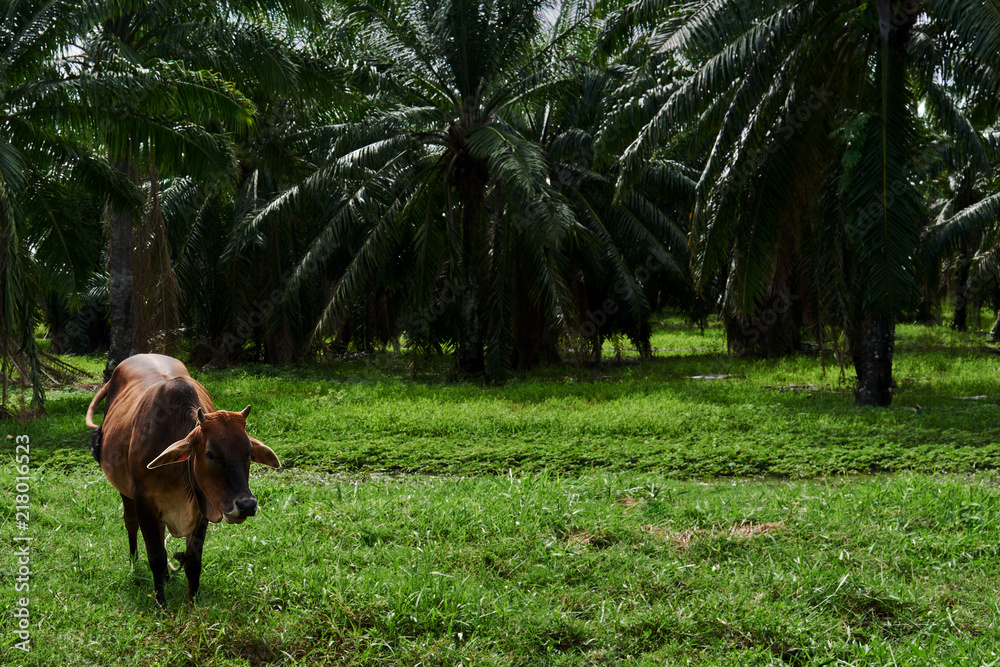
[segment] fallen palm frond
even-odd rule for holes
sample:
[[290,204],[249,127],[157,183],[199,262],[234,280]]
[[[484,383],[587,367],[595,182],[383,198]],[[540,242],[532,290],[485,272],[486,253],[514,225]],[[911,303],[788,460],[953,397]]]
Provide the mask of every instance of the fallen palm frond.
[[49,388],[58,387],[78,382],[89,377],[89,372],[44,351],[37,350],[33,359],[23,352],[5,355],[0,366],[0,383],[2,383],[2,395],[0,395],[0,419],[12,419],[24,413],[24,409],[13,409],[10,405],[11,396],[8,388],[12,385],[24,390],[33,386],[32,379],[33,361],[37,366],[37,376],[44,385]]

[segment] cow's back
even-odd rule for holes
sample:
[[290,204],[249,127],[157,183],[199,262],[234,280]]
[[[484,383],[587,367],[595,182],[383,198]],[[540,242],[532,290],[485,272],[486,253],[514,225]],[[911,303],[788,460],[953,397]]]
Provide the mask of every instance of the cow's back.
[[[117,490],[128,497],[133,497],[133,482],[149,473],[144,467],[169,445],[185,437],[197,422],[196,413],[198,406],[208,411],[215,410],[206,390],[188,375],[185,365],[175,359],[161,355],[146,354],[130,357],[117,366],[109,383],[106,401],[106,415],[102,425],[100,464],[108,479]],[[176,475],[180,483],[184,468],[162,470],[160,477]]]

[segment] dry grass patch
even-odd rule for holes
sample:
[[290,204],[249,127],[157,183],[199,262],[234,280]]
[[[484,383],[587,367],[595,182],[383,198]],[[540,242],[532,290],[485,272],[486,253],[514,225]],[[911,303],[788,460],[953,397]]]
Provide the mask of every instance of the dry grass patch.
[[669,542],[674,546],[676,550],[682,553],[689,549],[693,540],[726,536],[739,539],[749,539],[774,533],[784,529],[786,525],[782,522],[763,523],[748,522],[735,524],[727,530],[715,529],[710,530],[702,529],[687,529],[679,531],[670,530],[664,527],[650,524],[643,527],[644,530],[659,538]]
[[643,527],[645,531],[649,532],[656,537],[672,544],[676,550],[682,553],[688,550],[694,537],[702,538],[710,535],[710,531],[699,529],[688,529],[680,531],[672,531],[662,526],[658,526],[650,524]]
[[618,496],[617,503],[623,507],[627,510],[631,509],[644,502],[627,495]]
[[730,535],[734,537],[745,538],[751,538],[773,533],[781,530],[785,528],[784,522],[766,523],[759,523],[749,522],[732,526],[730,530]]

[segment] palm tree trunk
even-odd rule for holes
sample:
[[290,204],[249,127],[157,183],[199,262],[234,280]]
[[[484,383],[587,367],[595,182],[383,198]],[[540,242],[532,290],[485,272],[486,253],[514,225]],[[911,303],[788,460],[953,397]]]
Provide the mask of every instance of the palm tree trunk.
[[15,263],[14,254],[17,250],[13,247],[12,238],[14,233],[12,220],[5,202],[0,199],[0,276],[4,277],[0,285],[0,383],[3,387],[0,391],[0,419],[8,415],[6,409],[9,381],[13,373],[9,369],[13,352],[19,347],[11,335],[17,326],[17,322],[7,322],[6,315],[14,308],[8,308],[8,303],[17,300],[17,281],[12,280],[15,268],[9,265]]
[[479,314],[479,290],[474,277],[467,272],[466,281],[459,300],[459,330],[458,363],[459,369],[465,373],[481,373],[485,367],[485,361]]
[[726,320],[726,330],[727,344],[730,354],[737,356],[768,358],[776,358],[792,355],[802,349],[801,325],[801,317],[794,302],[796,297],[791,296],[786,290],[775,290],[770,293],[752,316],[744,317],[732,313]]
[[927,326],[932,326],[936,324],[936,320],[934,312],[935,302],[931,285],[925,281],[921,288],[922,295],[916,315],[916,321],[921,324]]
[[917,13],[893,12],[893,4],[888,0],[877,0],[876,4],[882,40],[879,76],[881,83],[880,145],[879,153],[881,184],[880,193],[881,205],[879,225],[869,225],[876,233],[867,238],[878,243],[883,252],[873,257],[874,261],[882,262],[884,286],[875,287],[875,305],[869,307],[866,322],[859,327],[862,349],[855,349],[855,361],[859,382],[856,394],[857,405],[886,407],[891,404],[894,381],[892,375],[895,335],[895,318],[900,309],[902,294],[894,293],[891,282],[891,275],[898,265],[888,266],[894,245],[899,248],[898,240],[891,238],[890,227],[900,236],[913,233],[916,245],[916,236],[911,219],[900,216],[899,211],[904,210],[898,200],[895,207],[889,204],[890,184],[903,188],[905,180],[907,156],[897,123],[906,117],[906,87],[907,46]]
[[963,332],[967,330],[967,313],[968,309],[967,286],[969,271],[968,263],[963,253],[959,260],[960,261],[957,277],[954,314],[950,325],[952,329]]
[[[133,221],[129,215],[112,210],[109,217],[109,231],[110,239],[108,259],[109,281],[110,343],[107,364],[104,373],[104,380],[108,381],[116,366],[132,354],[134,325],[133,310],[133,298],[134,292],[132,262],[133,246]],[[134,180],[136,177],[132,168],[131,161],[127,156],[120,156],[111,162],[113,167]]]
[[894,349],[894,324],[887,316],[877,315],[869,320],[860,348],[856,348],[854,356],[859,383],[856,394],[857,405],[885,407],[891,405],[893,388],[892,368]]
[[520,305],[517,312],[515,329],[516,340],[513,353],[513,363],[518,371],[527,371],[542,362],[556,362],[561,360],[557,329],[554,323],[547,318],[542,308],[532,302],[527,282],[520,273],[516,271],[514,280],[515,284],[515,298]]
[[480,303],[480,287],[485,283],[480,279],[487,257],[484,246],[485,240],[484,220],[486,188],[488,175],[480,165],[475,165],[459,188],[462,205],[462,285],[458,298],[459,334],[457,361],[461,373],[479,374],[485,371],[485,348]]
[[479,222],[467,214],[464,227],[463,282],[458,297],[459,332],[458,351],[458,367],[461,372],[472,374],[482,373],[485,369],[485,353],[480,316],[479,269],[475,243],[473,239],[475,232],[469,228]]

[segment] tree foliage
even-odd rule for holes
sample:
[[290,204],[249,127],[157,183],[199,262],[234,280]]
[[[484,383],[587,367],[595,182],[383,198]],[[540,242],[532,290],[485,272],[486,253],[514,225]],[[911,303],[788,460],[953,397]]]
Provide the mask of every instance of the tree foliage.
[[769,355],[846,338],[856,365],[861,402],[887,403],[892,377],[872,359],[891,359],[893,323],[927,315],[940,297],[941,281],[955,283],[961,300],[970,281],[997,286],[1000,27],[997,1],[843,3],[830,0],[554,1],[547,0],[356,2],[221,0],[207,2],[10,0],[0,18],[0,332],[5,378],[32,379],[36,405],[55,358],[41,355],[35,338],[40,324],[58,341],[53,351],[111,343],[110,364],[132,351],[182,345],[195,362],[222,364],[248,358],[280,363],[406,344],[417,372],[421,355],[454,352],[456,371],[496,381],[572,350],[599,358],[605,338],[624,333],[646,357],[651,314],[666,307],[700,321],[714,311],[724,319],[733,351]]

